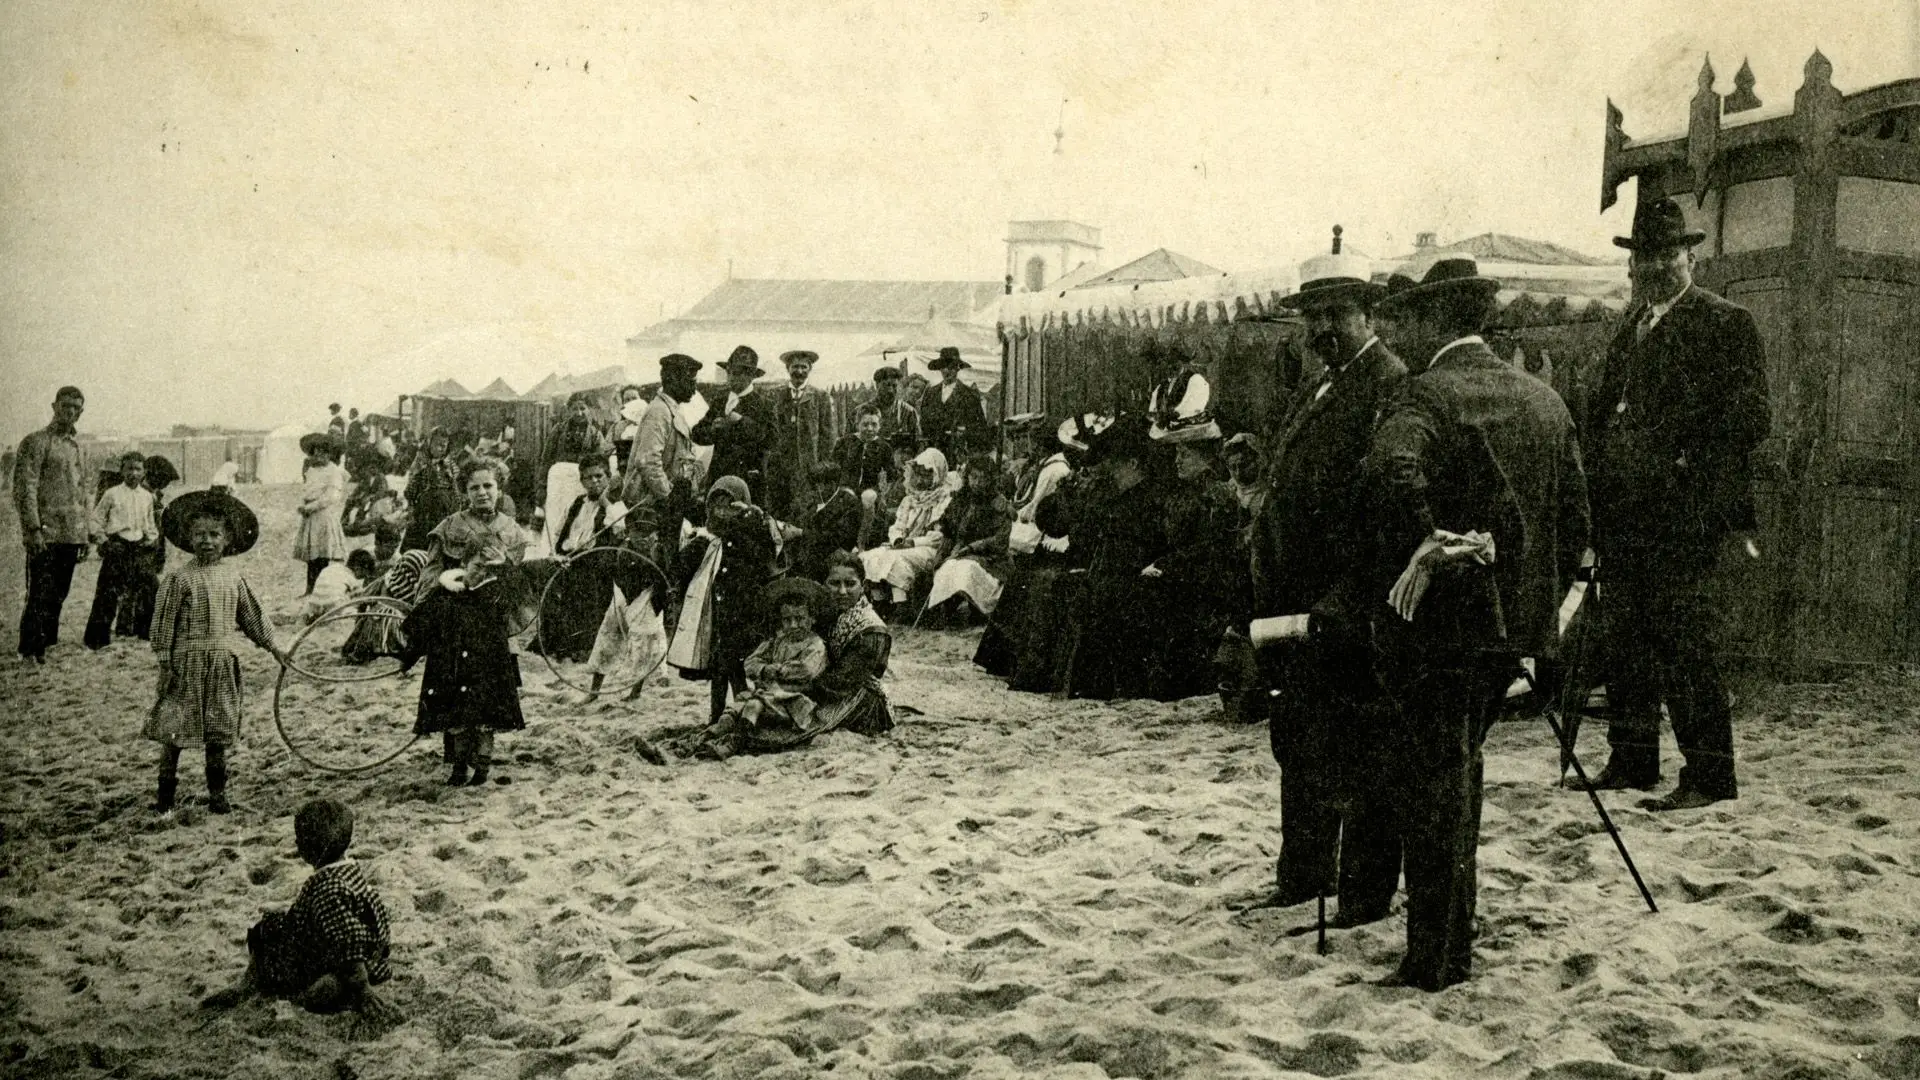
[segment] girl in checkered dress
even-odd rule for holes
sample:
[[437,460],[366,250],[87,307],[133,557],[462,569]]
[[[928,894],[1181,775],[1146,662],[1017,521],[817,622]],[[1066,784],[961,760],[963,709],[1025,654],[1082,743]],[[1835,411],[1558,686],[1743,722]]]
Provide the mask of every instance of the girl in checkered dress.
[[159,587],[150,640],[158,662],[157,698],[142,733],[162,745],[155,810],[164,814],[174,807],[179,756],[184,747],[204,747],[210,812],[228,813],[226,748],[238,739],[242,713],[240,669],[234,646],[237,633],[286,660],[247,581],[222,557],[247,551],[258,538],[257,518],[242,502],[220,491],[187,493],[166,507],[161,530],[168,541],[193,552],[195,561],[167,574]]
[[332,799],[319,799],[304,804],[295,816],[295,843],[302,858],[315,868],[288,911],[269,913],[248,932],[249,966],[240,983],[202,1000],[203,1008],[228,1008],[260,995],[284,998],[314,1012],[358,1011],[385,1020],[399,1019],[391,1007],[370,990],[391,978],[388,912],[359,864],[344,857],[351,842],[354,819],[350,808]]

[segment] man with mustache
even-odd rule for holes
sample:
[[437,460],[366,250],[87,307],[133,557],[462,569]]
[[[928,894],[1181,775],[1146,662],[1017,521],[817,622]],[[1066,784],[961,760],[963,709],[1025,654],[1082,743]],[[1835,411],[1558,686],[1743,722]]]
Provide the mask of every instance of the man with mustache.
[[[1303,263],[1301,289],[1286,302],[1306,317],[1307,343],[1325,364],[1324,374],[1303,383],[1286,407],[1270,445],[1269,494],[1254,524],[1252,548],[1256,618],[1312,613],[1352,571],[1355,492],[1377,420],[1407,377],[1407,367],[1378,340],[1370,318],[1385,289],[1372,283],[1370,260],[1341,252],[1340,228],[1335,226],[1332,253]],[[1368,798],[1355,798],[1344,778],[1359,774],[1370,732],[1386,719],[1367,650],[1330,637],[1266,648],[1259,659],[1270,689],[1270,746],[1283,771],[1281,846],[1274,892],[1257,906],[1290,906],[1324,896],[1337,885],[1340,902],[1334,926],[1354,926],[1386,917],[1398,880],[1400,848],[1385,814],[1373,812]]]
[[1655,812],[1697,808],[1737,797],[1730,706],[1714,641],[1716,614],[1705,587],[1726,540],[1744,541],[1749,554],[1758,553],[1749,536],[1756,525],[1749,457],[1769,433],[1771,417],[1763,345],[1752,313],[1692,283],[1693,250],[1705,233],[1689,228],[1680,204],[1664,197],[1638,205],[1629,237],[1616,237],[1614,243],[1629,250],[1634,303],[1607,351],[1596,394],[1590,398],[1581,435],[1593,474],[1593,520],[1603,602],[1615,632],[1609,651],[1613,666],[1608,682],[1610,760],[1593,783],[1599,789],[1650,789],[1660,781],[1659,740],[1661,705],[1665,703],[1685,763],[1673,792],[1639,804]]

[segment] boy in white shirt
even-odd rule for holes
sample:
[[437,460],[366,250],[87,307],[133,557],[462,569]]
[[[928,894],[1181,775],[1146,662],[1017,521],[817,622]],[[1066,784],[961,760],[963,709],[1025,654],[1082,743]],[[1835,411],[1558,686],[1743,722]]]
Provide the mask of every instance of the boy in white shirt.
[[92,650],[102,649],[111,642],[113,621],[122,595],[132,590],[142,573],[142,555],[159,535],[153,509],[153,493],[144,486],[145,472],[144,458],[138,451],[129,451],[121,457],[121,483],[108,488],[100,497],[92,514],[91,533],[100,554],[100,570],[83,642]]

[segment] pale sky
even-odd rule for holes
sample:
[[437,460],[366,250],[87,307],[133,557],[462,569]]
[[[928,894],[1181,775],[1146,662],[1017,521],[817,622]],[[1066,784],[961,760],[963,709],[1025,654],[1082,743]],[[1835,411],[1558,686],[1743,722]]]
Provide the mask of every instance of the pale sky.
[[494,338],[548,342],[561,372],[628,360],[624,338],[735,276],[996,280],[1007,220],[1065,215],[1101,228],[1109,267],[1163,245],[1229,271],[1289,264],[1322,250],[1332,222],[1368,254],[1396,255],[1423,229],[1450,239],[1497,230],[1607,254],[1632,200],[1603,218],[1597,207],[1604,100],[1613,97],[1634,137],[1681,130],[1701,59],[1710,52],[1724,94],[1746,56],[1769,106],[1789,101],[1814,46],[1827,53],[1842,91],[1920,74],[1920,0],[1294,0],[695,3],[442,3],[137,0],[20,0],[1,6],[0,437],[10,442],[45,421],[54,388],[73,381],[89,394],[84,430],[153,432],[175,422],[264,427],[323,418],[330,399],[374,409],[444,374],[472,381]]

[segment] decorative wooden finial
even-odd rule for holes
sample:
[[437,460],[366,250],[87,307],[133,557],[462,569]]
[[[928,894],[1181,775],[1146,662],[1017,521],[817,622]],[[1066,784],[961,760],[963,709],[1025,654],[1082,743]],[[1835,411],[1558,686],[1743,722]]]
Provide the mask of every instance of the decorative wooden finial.
[[1342,226],[1335,224],[1332,228],[1332,236],[1331,253],[1336,255],[1341,253],[1342,247],[1342,236],[1343,230]]
[[1833,71],[1831,63],[1817,47],[1806,63],[1804,70],[1804,80],[1806,84],[1830,84]]
[[1624,172],[1618,163],[1628,139],[1622,128],[1623,115],[1609,97],[1606,103],[1601,209],[1603,213],[1617,202],[1617,188],[1624,179]]
[[1691,103],[1687,147],[1687,164],[1697,202],[1703,203],[1716,153],[1722,106],[1720,97],[1713,89],[1714,73],[1709,57],[1703,63],[1699,78],[1699,88]]
[[1724,114],[1733,114],[1759,108],[1762,103],[1755,92],[1756,79],[1748,60],[1743,57],[1743,63],[1734,78],[1735,91],[1723,100],[1723,110]]

